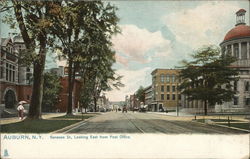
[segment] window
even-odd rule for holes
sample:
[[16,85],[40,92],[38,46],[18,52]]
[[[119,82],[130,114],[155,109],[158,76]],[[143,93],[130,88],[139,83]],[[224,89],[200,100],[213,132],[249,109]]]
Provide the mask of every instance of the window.
[[164,94],[161,94],[161,100],[164,100]]
[[152,81],[152,83],[155,83],[156,79],[156,76],[153,76]]
[[238,46],[234,48],[234,57],[239,58],[239,50]]
[[31,73],[27,73],[26,76],[26,84],[31,84]]
[[164,81],[164,75],[162,73],[160,77],[161,79],[162,84]]
[[15,71],[12,71],[13,75],[13,79],[12,77],[13,82],[15,82]]
[[174,86],[172,86],[172,92],[175,92],[176,91],[176,87]]
[[234,81],[234,91],[237,91],[237,81]]
[[167,88],[167,92],[170,92],[170,86],[168,84]]
[[0,66],[0,79],[4,78],[3,77],[3,70],[4,70],[2,66]]
[[164,86],[162,84],[161,88],[161,92],[164,92]]
[[178,94],[178,100],[181,100],[181,94]]
[[6,81],[10,80],[9,79],[9,75],[8,74],[9,72],[7,66],[6,68]]
[[250,98],[246,98],[245,101],[245,105],[250,105]]
[[30,72],[30,68],[28,66],[26,69],[26,72]]
[[168,75],[166,75],[166,82],[169,83],[170,81],[170,76]]
[[227,53],[228,55],[232,55],[232,52],[231,45],[228,45],[227,48]]
[[249,91],[249,83],[248,80],[245,84],[245,91]]
[[234,105],[238,105],[238,97],[234,97],[233,102]]
[[178,78],[178,82],[181,83],[182,82],[181,78]]
[[170,94],[167,94],[167,100],[170,100]]
[[172,75],[172,81],[174,84],[176,80],[175,75]]
[[175,98],[175,94],[172,94],[172,100],[173,100],[177,99]]
[[9,70],[9,81],[12,81],[12,72],[13,71]]
[[6,81],[15,82],[16,78],[15,79],[16,73],[16,69],[15,71],[16,67],[14,65],[7,63],[6,62],[6,67],[5,72],[6,70],[6,78],[5,76],[6,80]]

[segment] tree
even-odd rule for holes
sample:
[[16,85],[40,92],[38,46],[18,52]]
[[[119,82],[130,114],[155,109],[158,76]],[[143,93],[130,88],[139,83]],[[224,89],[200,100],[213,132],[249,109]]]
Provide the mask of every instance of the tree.
[[55,106],[59,101],[59,95],[60,91],[62,88],[60,81],[60,77],[53,73],[49,73],[49,72],[44,74],[44,80],[43,93],[42,110],[42,111],[47,112],[51,112],[55,110]]
[[[68,94],[69,92],[68,101],[67,114],[72,114],[72,92],[74,85],[75,75],[76,71],[83,69],[91,62],[97,58],[101,59],[106,56],[107,51],[105,51],[106,48],[111,46],[111,36],[119,31],[117,25],[118,19],[115,13],[116,8],[108,3],[106,4],[100,1],[94,1],[90,2],[84,1],[79,1],[75,2],[69,1],[65,1],[64,13],[60,21],[54,26],[53,32],[56,37],[60,40],[61,46],[58,46],[62,51],[64,55],[68,61],[68,81],[69,87]],[[100,60],[94,65],[98,65],[102,63],[102,60]]]
[[144,89],[141,85],[138,90],[137,90],[135,94],[136,98],[138,98],[140,102],[145,102],[145,98]]
[[33,83],[32,96],[28,115],[28,119],[37,119],[41,118],[41,108],[43,93],[43,84],[44,80],[43,75],[48,44],[53,43],[53,39],[49,36],[50,34],[50,27],[53,26],[54,21],[50,19],[56,19],[60,14],[60,9],[61,2],[57,1],[24,1],[12,0],[11,2],[5,1],[1,1],[2,7],[1,5],[0,11],[9,11],[9,13],[6,17],[8,23],[13,27],[18,26],[26,47],[26,51],[25,52],[30,59],[30,64],[33,64]]
[[200,100],[204,102],[204,112],[206,116],[208,107],[217,104],[221,104],[228,101],[232,100],[233,97],[236,92],[232,88],[232,82],[237,80],[238,71],[230,67],[230,64],[236,60],[236,59],[228,55],[222,56],[220,54],[220,49],[215,46],[210,46],[201,48],[192,55],[193,61],[189,62],[185,61],[186,60],[182,61],[183,65],[179,76],[183,80],[179,88],[189,101],[196,100]]

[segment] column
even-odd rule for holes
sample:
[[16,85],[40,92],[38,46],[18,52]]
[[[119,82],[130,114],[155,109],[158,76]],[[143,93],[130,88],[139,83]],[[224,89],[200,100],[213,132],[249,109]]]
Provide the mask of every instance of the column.
[[247,42],[247,59],[250,59],[250,42]]
[[232,53],[231,54],[233,58],[234,56],[234,46],[235,45],[231,44],[231,49]]
[[240,46],[238,46],[239,48],[239,59],[242,59],[241,54],[241,43],[240,41],[238,45]]
[[225,55],[228,55],[228,51],[227,48],[228,48],[226,44],[225,49]]
[[6,80],[6,52],[2,59],[3,63],[2,64],[3,72],[3,77],[2,78],[5,82]]

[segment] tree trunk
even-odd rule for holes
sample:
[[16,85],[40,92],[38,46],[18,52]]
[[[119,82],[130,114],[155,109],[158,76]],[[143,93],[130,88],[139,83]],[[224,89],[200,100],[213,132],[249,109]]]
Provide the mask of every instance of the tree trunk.
[[40,40],[40,48],[38,56],[38,59],[36,59],[33,65],[34,66],[33,75],[34,80],[33,81],[32,96],[29,110],[28,117],[30,119],[40,119],[41,117],[41,109],[43,93],[43,85],[44,81],[43,74],[45,65],[46,53],[46,39],[41,34],[40,37],[41,35],[39,42]]
[[24,41],[24,42],[26,49],[32,49],[30,48],[34,46],[34,41],[31,40],[28,34],[27,28],[26,27],[24,23],[24,20],[21,9],[21,5],[19,1],[15,0],[12,0],[12,1],[14,8],[15,16],[18,23],[19,29],[21,34]]
[[207,115],[207,101],[205,99],[204,104],[204,114]]
[[97,99],[98,98],[94,97],[94,111],[97,112]]
[[73,114],[72,111],[72,93],[73,89],[72,80],[72,68],[73,62],[72,64],[72,59],[73,58],[69,57],[69,61],[68,74],[68,104],[67,111],[67,115],[71,115]]

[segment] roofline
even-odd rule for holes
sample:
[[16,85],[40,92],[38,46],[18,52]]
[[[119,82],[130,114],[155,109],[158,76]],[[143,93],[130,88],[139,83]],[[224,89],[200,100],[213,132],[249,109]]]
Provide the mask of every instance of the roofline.
[[164,68],[158,68],[154,69],[151,73],[151,75],[154,75],[152,74],[158,70],[180,70],[182,69],[173,68],[175,69],[169,68],[170,69],[166,68],[168,69]]
[[242,37],[234,38],[228,40],[224,40],[224,41],[220,43],[220,46],[227,42],[233,41],[234,40],[238,40],[248,38],[250,38],[250,36],[246,36]]
[[152,86],[152,85],[145,87],[144,90],[150,89]]

